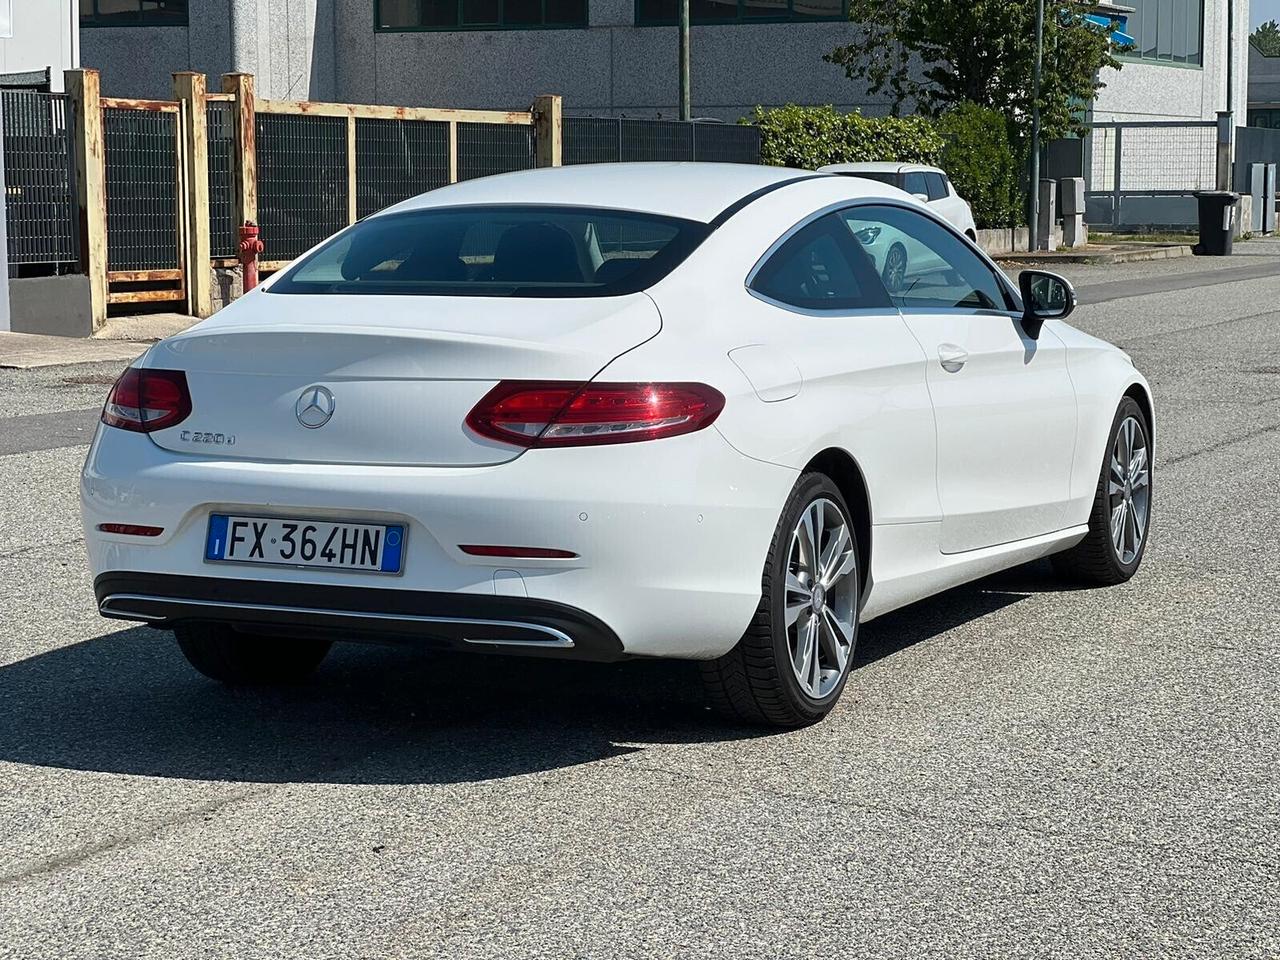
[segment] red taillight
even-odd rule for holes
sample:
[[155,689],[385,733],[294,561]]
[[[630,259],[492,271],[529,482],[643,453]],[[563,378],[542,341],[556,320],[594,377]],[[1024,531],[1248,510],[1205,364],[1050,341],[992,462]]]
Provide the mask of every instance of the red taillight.
[[469,555],[485,557],[543,559],[572,559],[577,558],[578,554],[567,550],[552,548],[510,546],[494,545],[465,545],[459,545],[460,550]]
[[699,383],[600,383],[503,381],[491,390],[467,416],[468,427],[483,436],[528,448],[633,442],[668,437],[697,431],[712,424],[723,408],[725,397],[713,388]]
[[171,427],[181,422],[191,413],[192,405],[185,375],[182,371],[147,369],[129,367],[112,386],[100,419],[107,425],[137,432],[147,433]]
[[116,523],[103,523],[98,525],[98,530],[106,533],[146,537],[155,537],[163,534],[163,528],[159,527]]

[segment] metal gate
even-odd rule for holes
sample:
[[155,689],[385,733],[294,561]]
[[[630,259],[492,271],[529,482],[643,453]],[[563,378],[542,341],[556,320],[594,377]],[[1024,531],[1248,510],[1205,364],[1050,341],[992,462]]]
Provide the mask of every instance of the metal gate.
[[182,107],[180,102],[101,98],[104,153],[104,182],[106,202],[107,303],[136,303],[185,300],[186,294],[184,227],[185,198]]

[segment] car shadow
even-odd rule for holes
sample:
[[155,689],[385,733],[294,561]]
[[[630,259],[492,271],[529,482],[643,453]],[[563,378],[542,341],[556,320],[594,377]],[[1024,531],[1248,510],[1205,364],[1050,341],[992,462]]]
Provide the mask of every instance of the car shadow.
[[[704,707],[696,664],[666,660],[592,664],[477,655],[430,654],[408,647],[338,644],[311,681],[287,688],[225,688],[198,675],[185,663],[168,633],[136,626],[0,667],[0,761],[60,768],[161,777],[236,782],[437,783],[476,782],[568,767],[644,750],[644,744],[715,742],[778,735],[777,731],[728,725]],[[862,631],[856,663],[874,662],[1048,588],[1044,573],[1022,570],[954,590],[868,624]]]

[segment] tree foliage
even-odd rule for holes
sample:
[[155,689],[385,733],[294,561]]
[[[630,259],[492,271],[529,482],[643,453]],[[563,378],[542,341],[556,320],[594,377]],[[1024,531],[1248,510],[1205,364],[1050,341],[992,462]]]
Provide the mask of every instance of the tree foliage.
[[1272,57],[1280,56],[1280,25],[1275,19],[1262,24],[1255,29],[1250,38],[1251,42],[1256,49],[1265,56]]
[[1008,120],[998,111],[971,103],[962,103],[950,109],[936,120],[935,128],[944,140],[941,163],[960,195],[970,203],[977,225],[981,228],[1007,227],[1020,223],[1023,219],[1021,177],[1025,156],[1010,136]]
[[[909,105],[933,116],[966,101],[998,111],[1021,128],[1029,127],[1033,96],[1036,0],[850,0],[850,16],[859,29],[854,41],[831,52],[824,59],[842,67],[849,78],[867,81],[873,94],[888,93],[896,115]],[[1081,19],[1087,8],[1074,0],[1045,0],[1044,54],[1040,104],[1043,131],[1048,138],[1063,136],[1081,127],[1081,106],[1092,101],[1103,85],[1098,72],[1105,67],[1120,69],[1107,30]]]

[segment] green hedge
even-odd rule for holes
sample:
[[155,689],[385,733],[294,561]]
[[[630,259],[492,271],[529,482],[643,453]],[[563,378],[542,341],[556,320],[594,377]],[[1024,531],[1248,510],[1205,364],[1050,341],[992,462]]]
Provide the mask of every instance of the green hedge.
[[808,169],[839,162],[891,162],[935,164],[946,170],[962,196],[971,203],[978,228],[1008,226],[1020,221],[1021,200],[1019,194],[1021,162],[1004,117],[996,111],[966,103],[934,120],[922,116],[870,118],[857,113],[841,113],[832,106],[802,107],[791,104],[776,109],[756,108],[754,116],[746,120],[760,128],[762,163]]
[[767,109],[757,107],[750,121],[760,128],[762,141],[762,161],[767,164],[812,169],[828,164],[842,162],[898,161],[937,164],[945,143],[927,119],[919,117],[897,118],[867,118],[858,113],[843,114],[831,106],[803,107],[790,104],[781,108]]
[[1021,183],[1025,160],[1011,137],[1005,116],[994,110],[969,103],[959,106],[941,115],[935,122],[936,128],[946,141],[940,165],[945,169],[960,195],[969,201],[977,224],[980,228],[1013,226],[1024,219]]

